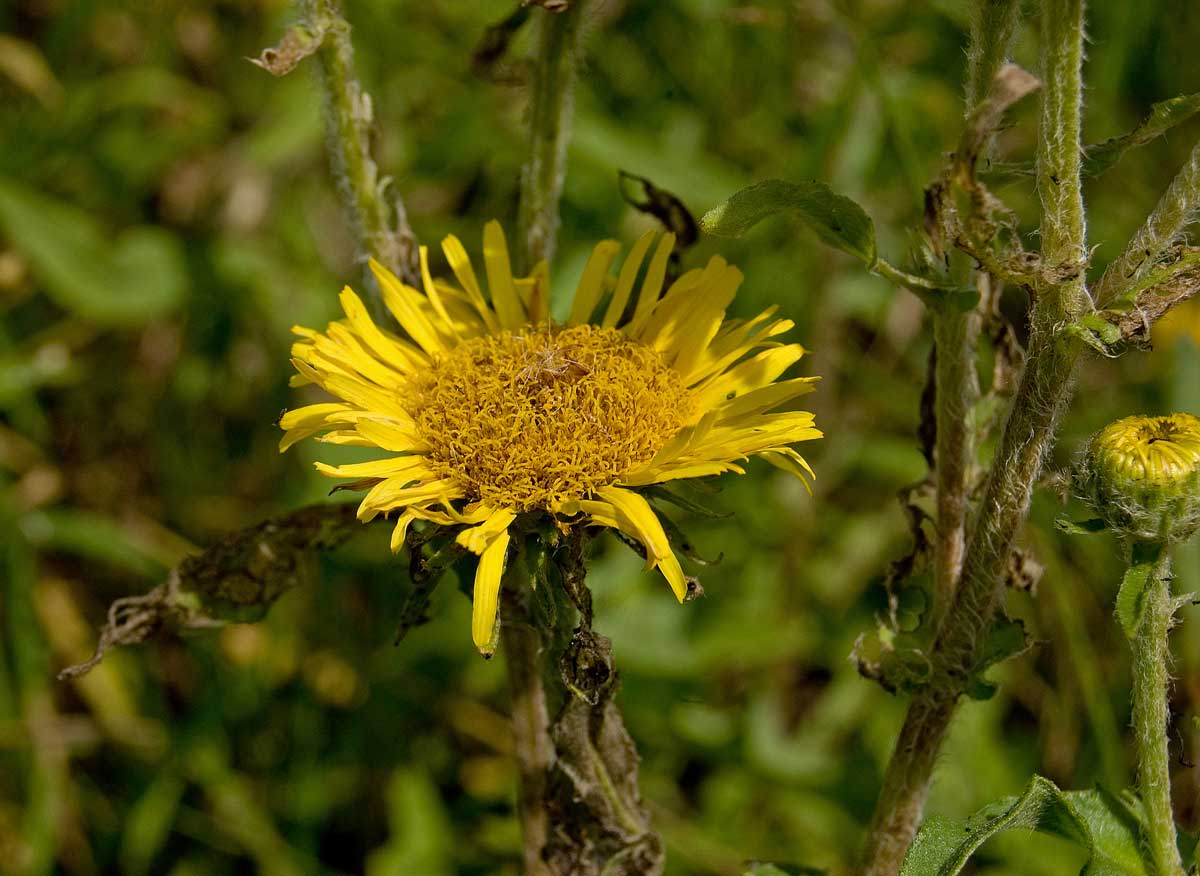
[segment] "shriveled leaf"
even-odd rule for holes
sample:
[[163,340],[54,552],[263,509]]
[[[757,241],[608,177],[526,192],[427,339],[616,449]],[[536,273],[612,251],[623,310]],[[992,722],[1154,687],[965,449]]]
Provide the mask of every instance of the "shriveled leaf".
[[855,256],[869,266],[875,265],[876,257],[875,231],[872,220],[858,204],[849,198],[836,193],[825,184],[815,180],[797,183],[780,180],[768,180],[747,187],[707,212],[701,219],[701,228],[709,234],[722,237],[739,237],[763,219],[785,212],[795,214],[827,244]]
[[1139,542],[1134,545],[1129,566],[1120,585],[1116,601],[1116,614],[1123,630],[1128,638],[1134,638],[1141,623],[1144,606],[1144,594],[1163,549],[1160,544]]
[[1065,793],[1047,779],[1036,775],[1020,797],[1002,800],[984,807],[964,822],[937,816],[930,818],[921,829],[909,851],[901,870],[901,876],[958,876],[973,854],[990,838],[1003,831],[1017,829],[1032,830],[1066,839],[1082,847],[1089,856],[1079,876],[1148,876],[1140,851],[1140,831],[1137,811],[1132,804],[1099,790]]
[[1105,172],[1120,160],[1127,151],[1152,141],[1200,111],[1200,93],[1178,96],[1152,105],[1150,114],[1132,131],[1086,148],[1083,171],[1086,175],[1097,176]]
[[183,251],[178,239],[160,228],[136,227],[110,240],[97,220],[85,211],[9,179],[0,179],[0,233],[28,260],[35,275],[56,303],[89,321],[104,326],[127,327],[145,324],[176,307],[185,294],[187,272]]

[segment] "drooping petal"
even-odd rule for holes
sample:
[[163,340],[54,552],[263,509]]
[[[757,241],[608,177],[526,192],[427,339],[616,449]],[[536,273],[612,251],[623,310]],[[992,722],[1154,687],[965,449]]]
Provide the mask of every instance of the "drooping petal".
[[509,534],[505,531],[497,534],[480,556],[474,583],[472,615],[472,637],[475,645],[484,656],[491,656],[496,649],[498,634],[497,614],[499,593],[504,571],[505,557],[510,540]]
[[484,522],[477,526],[464,530],[458,534],[456,539],[459,545],[476,554],[482,554],[491,542],[500,532],[504,532],[516,517],[516,513],[511,509],[500,509],[491,512]]

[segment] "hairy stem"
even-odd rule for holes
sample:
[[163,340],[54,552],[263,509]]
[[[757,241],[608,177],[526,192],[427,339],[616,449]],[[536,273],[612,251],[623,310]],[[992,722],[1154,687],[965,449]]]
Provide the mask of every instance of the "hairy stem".
[[965,528],[971,447],[967,415],[976,384],[972,355],[979,324],[972,314],[957,312],[944,308],[934,313],[933,322],[936,351],[935,373],[936,423],[935,461],[936,495],[936,536],[934,552],[934,575],[935,589],[932,616],[933,629],[938,629],[953,600],[958,585],[965,546]]
[[[358,83],[354,71],[354,55],[349,26],[333,0],[304,0],[303,6],[313,29],[325,36],[317,55],[326,116],[327,143],[331,168],[353,230],[361,259],[374,258],[407,281],[414,282],[413,258],[415,243],[402,202],[387,195],[387,181],[380,179],[377,167],[370,153],[370,130],[373,120],[371,100]],[[373,282],[368,275],[368,287],[373,288]]]
[[554,255],[559,224],[559,204],[565,176],[566,154],[570,133],[576,73],[587,4],[586,0],[574,0],[566,11],[555,13],[541,10],[530,109],[530,153],[522,172],[518,218],[517,269],[526,273],[542,260],[551,261]]
[[972,3],[971,20],[971,37],[968,52],[968,70],[966,88],[966,105],[968,114],[985,98],[994,77],[1006,60],[1013,35],[1019,18],[1020,4],[1017,0],[976,0]]
[[1178,849],[1175,823],[1172,812],[1168,744],[1168,689],[1170,681],[1167,664],[1169,658],[1168,633],[1173,620],[1174,608],[1169,586],[1170,560],[1165,549],[1148,580],[1144,594],[1143,618],[1132,643],[1133,665],[1132,714],[1138,761],[1137,774],[1138,788],[1145,812],[1144,844],[1157,876],[1183,876],[1184,870]]
[[[937,630],[949,609],[958,586],[965,548],[970,464],[972,449],[966,417],[978,387],[972,359],[980,325],[977,313],[964,313],[948,307],[933,311],[934,340],[937,353],[935,369],[936,467],[936,536],[934,564],[935,593],[932,614],[932,629]],[[1018,0],[977,0],[973,5],[966,91],[966,113],[968,120],[987,95],[995,76],[1005,62],[1019,16]],[[984,272],[976,277],[982,294],[990,281]]]
[[519,775],[518,807],[523,839],[523,876],[552,876],[543,856],[549,834],[549,820],[545,805],[547,778],[555,759],[541,668],[542,637],[531,624],[527,602],[529,583],[528,569],[519,550],[511,560],[505,576],[502,594],[501,644],[511,691],[511,709],[516,761]]
[[1186,226],[1195,219],[1200,208],[1200,143],[1198,143],[1183,166],[1144,223],[1130,241],[1121,255],[1111,263],[1095,287],[1094,298],[1101,309],[1135,283],[1139,275],[1149,270],[1155,262],[1179,236]]
[[[1034,303],[1029,354],[987,480],[967,545],[958,591],[931,650],[931,681],[913,697],[877,805],[861,870],[863,876],[896,876],[919,824],[938,751],[1003,598],[1006,567],[1018,527],[1027,515],[1032,490],[1070,394],[1072,376],[1080,354],[1077,345],[1057,335],[1056,326],[1082,311],[1085,294],[1081,269]],[[1045,0],[1042,15],[1045,90],[1039,152],[1039,183],[1044,209],[1042,234],[1045,260],[1052,265],[1081,265],[1086,245],[1080,181],[1080,113],[1083,12],[1082,0]]]

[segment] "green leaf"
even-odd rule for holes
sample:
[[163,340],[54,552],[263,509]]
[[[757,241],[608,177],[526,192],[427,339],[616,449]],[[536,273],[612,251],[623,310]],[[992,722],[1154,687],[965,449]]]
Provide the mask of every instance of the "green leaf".
[[1002,831],[1017,829],[1033,830],[1072,841],[1083,848],[1089,856],[1079,876],[1148,876],[1140,851],[1139,814],[1135,805],[1099,790],[1065,793],[1047,779],[1036,775],[1020,797],[1002,800],[984,807],[964,822],[937,816],[930,818],[918,833],[901,869],[901,876],[955,876],[963,870],[973,853],[989,839]]
[[1022,622],[1005,617],[999,617],[990,630],[968,684],[966,692],[972,699],[983,700],[990,699],[996,691],[996,685],[985,678],[985,674],[993,666],[1022,653],[1031,647]]
[[1150,114],[1132,131],[1086,148],[1083,171],[1086,175],[1097,176],[1112,168],[1128,150],[1147,143],[1162,135],[1171,128],[1185,121],[1200,111],[1200,93],[1178,96],[1152,105]]
[[1138,542],[1133,545],[1130,563],[1121,583],[1116,600],[1116,613],[1123,630],[1128,638],[1133,639],[1141,623],[1144,606],[1143,595],[1161,555],[1162,545],[1157,543]]
[[738,192],[706,213],[700,223],[703,230],[712,235],[724,237],[739,237],[760,221],[783,212],[793,212],[812,229],[823,242],[858,258],[870,267],[876,262],[876,245],[873,221],[855,201],[832,191],[826,184],[814,180],[798,183],[781,180],[768,180],[750,186]]
[[1093,534],[1107,530],[1107,524],[1101,519],[1095,518],[1079,521],[1072,521],[1063,517],[1055,519],[1055,528],[1065,533],[1079,535]]
[[145,324],[175,308],[185,295],[187,274],[184,253],[177,238],[160,228],[136,227],[110,241],[97,220],[85,211],[8,179],[0,179],[0,231],[26,259],[47,293],[59,306],[101,326],[127,327]]

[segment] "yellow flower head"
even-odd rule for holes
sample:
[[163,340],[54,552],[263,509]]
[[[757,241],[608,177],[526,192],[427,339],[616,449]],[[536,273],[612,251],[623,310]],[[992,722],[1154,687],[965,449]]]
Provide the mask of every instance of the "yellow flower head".
[[1085,495],[1111,528],[1141,539],[1177,539],[1191,534],[1200,518],[1200,419],[1185,412],[1160,417],[1132,416],[1111,423],[1092,437],[1082,469]]
[[614,240],[598,243],[587,263],[565,324],[550,321],[546,265],[524,278],[514,278],[503,233],[495,221],[483,230],[486,295],[461,242],[451,235],[442,246],[458,285],[431,278],[425,247],[420,253],[424,293],[406,285],[377,263],[371,263],[386,305],[405,335],[376,326],[358,296],[347,287],[340,297],[346,316],[322,332],[296,327],[294,384],[315,383],[339,400],[290,410],[282,417],[282,451],[303,438],[379,448],[393,454],[377,461],[339,466],[316,463],[325,475],[364,481],[370,487],[359,508],[360,520],[398,511],[391,546],[399,551],[412,520],[467,526],[457,540],[480,557],[474,585],[473,640],[486,655],[495,648],[498,594],[512,522],[527,512],[549,513],[564,527],[578,523],[616,528],[644,545],[648,569],[658,567],[682,602],[688,584],[659,519],[637,488],[677,479],[744,471],[737,462],[757,454],[805,481],[813,472],[792,444],[820,437],[811,413],[775,409],[814,388],[816,377],[777,379],[805,353],[801,345],[773,340],[793,326],[769,310],[750,320],[724,319],[743,274],[719,257],[683,275],[662,292],[674,235],[663,235],[644,269],[655,234],[642,235],[614,279],[609,272],[620,248]]

